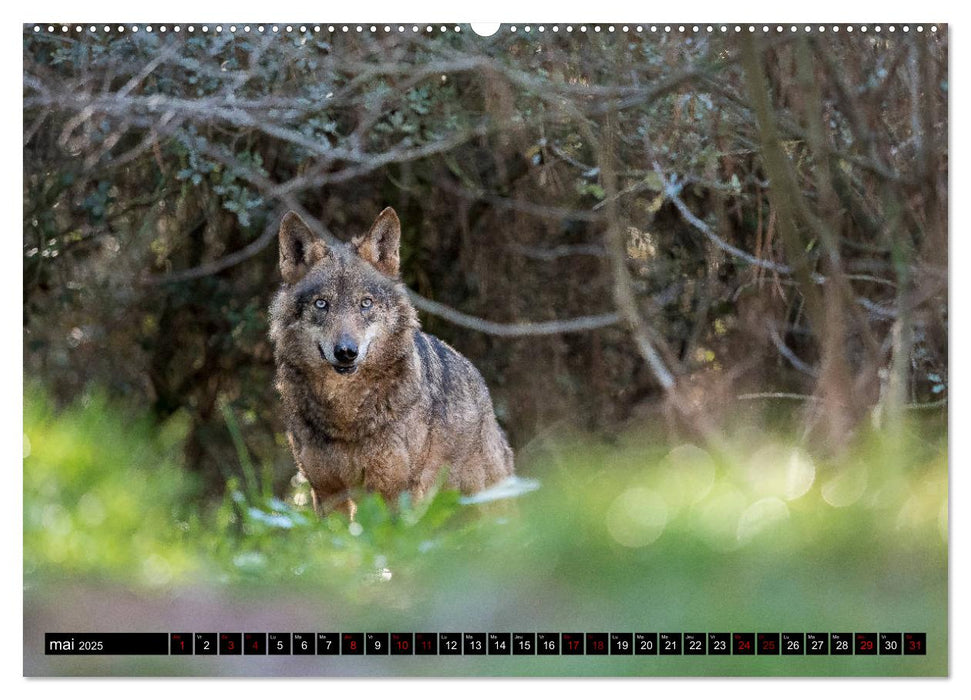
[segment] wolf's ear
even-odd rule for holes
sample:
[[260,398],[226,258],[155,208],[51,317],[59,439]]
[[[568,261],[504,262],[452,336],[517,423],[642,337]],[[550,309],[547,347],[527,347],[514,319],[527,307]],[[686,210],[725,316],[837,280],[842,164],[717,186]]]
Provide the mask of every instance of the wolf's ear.
[[279,258],[281,274],[286,284],[292,284],[303,278],[315,264],[325,257],[327,252],[325,242],[316,236],[298,214],[290,210],[282,219],[279,232]]
[[394,210],[388,206],[380,213],[366,235],[353,241],[353,245],[358,255],[378,270],[387,276],[394,278],[398,276],[399,270],[399,249],[401,229],[398,217]]

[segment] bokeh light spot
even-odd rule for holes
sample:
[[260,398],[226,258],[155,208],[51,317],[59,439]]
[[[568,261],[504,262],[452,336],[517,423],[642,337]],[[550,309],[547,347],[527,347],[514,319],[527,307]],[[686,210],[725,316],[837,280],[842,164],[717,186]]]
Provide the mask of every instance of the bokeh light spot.
[[749,506],[741,515],[738,522],[737,535],[739,542],[745,542],[749,541],[760,533],[773,528],[789,518],[789,511],[784,501],[776,497],[767,497],[757,501]]
[[787,448],[777,445],[769,445],[757,451],[747,462],[744,474],[754,493],[765,496],[773,496],[786,500],[793,500],[807,494],[815,479],[815,466],[809,455],[797,448]]
[[676,447],[669,452],[662,465],[662,491],[679,505],[692,505],[701,501],[709,494],[715,481],[715,465],[709,454],[704,450],[694,445],[684,444]]
[[664,499],[653,490],[641,487],[632,487],[625,491],[614,500],[607,510],[606,519],[607,530],[613,539],[624,546],[633,548],[642,547],[652,543],[662,534],[668,520],[668,510]]
[[831,506],[840,508],[852,505],[861,498],[866,488],[868,480],[867,468],[861,465],[848,467],[824,483],[821,490],[822,497]]

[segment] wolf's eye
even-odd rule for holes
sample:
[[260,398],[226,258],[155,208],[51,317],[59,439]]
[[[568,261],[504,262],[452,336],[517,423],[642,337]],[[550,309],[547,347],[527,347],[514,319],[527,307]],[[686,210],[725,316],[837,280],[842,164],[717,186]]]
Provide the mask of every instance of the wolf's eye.
[[363,309],[367,309],[371,307],[373,304],[373,300],[369,297],[364,297],[361,302],[361,306]]
[[327,308],[328,304],[326,300],[317,298],[314,302],[315,307],[322,310]]

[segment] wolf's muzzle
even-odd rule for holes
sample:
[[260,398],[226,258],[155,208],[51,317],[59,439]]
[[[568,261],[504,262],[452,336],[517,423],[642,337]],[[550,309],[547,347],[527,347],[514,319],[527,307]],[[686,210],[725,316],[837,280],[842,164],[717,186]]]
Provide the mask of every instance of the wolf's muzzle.
[[358,345],[351,340],[346,338],[341,338],[335,346],[334,351],[334,355],[338,362],[345,365],[353,363],[358,358]]
[[322,358],[329,363],[333,367],[335,371],[341,374],[353,374],[357,369],[357,365],[355,361],[358,356],[358,348],[356,344],[346,339],[342,338],[334,348],[333,355],[333,361],[326,352],[323,345],[318,342],[318,350]]

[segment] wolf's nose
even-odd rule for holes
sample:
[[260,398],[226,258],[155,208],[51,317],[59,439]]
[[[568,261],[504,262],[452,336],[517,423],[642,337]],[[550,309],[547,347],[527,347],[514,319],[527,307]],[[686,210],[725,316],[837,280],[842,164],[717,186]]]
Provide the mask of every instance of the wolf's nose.
[[338,362],[345,363],[351,363],[358,357],[358,348],[356,344],[351,341],[342,340],[334,347],[334,355]]

